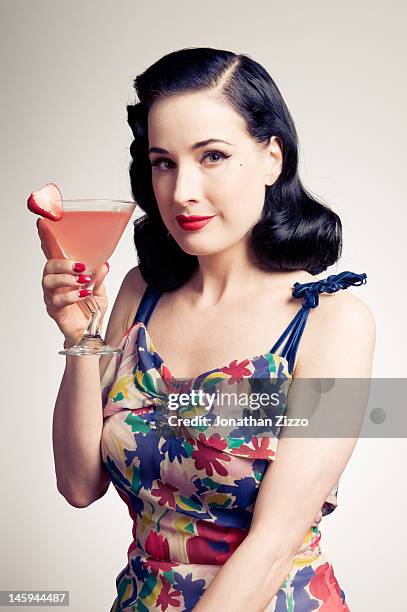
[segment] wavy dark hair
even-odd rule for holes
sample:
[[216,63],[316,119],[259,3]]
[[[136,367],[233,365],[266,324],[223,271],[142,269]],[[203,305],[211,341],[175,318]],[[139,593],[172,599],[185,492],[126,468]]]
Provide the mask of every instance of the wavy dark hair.
[[130,179],[133,197],[145,214],[134,222],[134,241],[138,256],[140,272],[147,283],[160,291],[171,291],[184,284],[198,266],[197,256],[184,252],[168,232],[161,218],[152,185],[147,126],[148,113],[153,102],[159,98],[188,92],[207,91],[229,104],[244,120],[248,134],[258,143],[267,144],[273,135],[280,140],[283,156],[281,173],[273,185],[266,187],[265,200],[260,219],[251,231],[251,246],[260,266],[270,270],[286,271],[305,270],[314,275],[319,274],[339,259],[342,248],[342,225],[338,215],[306,191],[298,175],[298,137],[292,117],[275,82],[262,66],[247,55],[205,47],[182,49],[165,55],[134,79],[134,87],[139,101],[127,107],[128,122],[134,137],[131,147]]

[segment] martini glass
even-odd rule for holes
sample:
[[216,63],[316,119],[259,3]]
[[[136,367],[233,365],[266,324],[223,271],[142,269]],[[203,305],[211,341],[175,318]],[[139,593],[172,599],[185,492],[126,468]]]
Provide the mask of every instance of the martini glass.
[[[136,203],[127,201],[103,199],[78,199],[76,200],[63,200],[63,214],[61,219],[57,221],[43,218],[42,222],[47,226],[54,236],[65,258],[86,262],[87,266],[87,273],[94,279],[97,268],[110,258],[122,235],[136,207]],[[81,301],[89,310],[89,322],[88,327],[81,339],[73,346],[58,353],[62,355],[79,356],[93,354],[110,354],[121,353],[122,349],[115,348],[107,345],[100,335],[99,331],[101,319],[101,312],[96,300],[92,295]]]

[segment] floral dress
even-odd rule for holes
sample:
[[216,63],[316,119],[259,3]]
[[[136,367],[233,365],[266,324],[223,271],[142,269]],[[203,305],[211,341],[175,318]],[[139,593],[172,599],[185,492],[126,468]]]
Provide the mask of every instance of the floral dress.
[[[155,348],[147,329],[148,320],[161,294],[149,287],[145,291],[132,326],[120,343],[123,352],[112,359],[102,379],[102,392],[104,420],[101,444],[103,462],[119,495],[126,504],[133,523],[132,540],[127,553],[127,564],[116,578],[117,596],[110,611],[192,611],[220,569],[248,534],[259,488],[266,471],[276,457],[279,433],[256,435],[245,427],[228,429],[208,425],[170,427],[168,423],[168,398],[171,393],[201,388],[211,390],[239,385],[250,386],[252,380],[264,380],[288,388],[291,382],[296,351],[310,310],[318,305],[319,292],[331,292],[366,283],[366,275],[346,271],[311,283],[294,283],[292,295],[303,300],[301,308],[272,349],[266,353],[205,372],[194,379],[175,379]],[[330,563],[323,555],[320,548],[321,533],[315,522],[310,528],[293,562],[291,571],[267,607],[267,612],[349,611],[344,593],[339,586]],[[337,506],[337,485],[323,504],[322,515],[330,514]],[[184,405],[184,416],[194,416],[200,405]],[[277,349],[285,339],[284,348],[277,355]]]

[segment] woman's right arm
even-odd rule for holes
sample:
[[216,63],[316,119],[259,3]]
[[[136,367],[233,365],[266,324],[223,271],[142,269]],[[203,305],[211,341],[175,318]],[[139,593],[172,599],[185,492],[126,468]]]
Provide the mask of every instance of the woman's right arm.
[[[53,443],[57,488],[70,505],[80,508],[88,506],[106,493],[110,483],[110,478],[103,465],[100,447],[103,423],[101,388],[101,378],[113,356],[88,355],[79,357],[67,356],[65,369],[55,406],[53,420]],[[135,312],[145,287],[145,283],[140,274],[139,270],[136,266],[128,272],[123,281],[111,312],[105,335],[106,342],[114,346],[118,345],[131,325]]]
[[[53,446],[57,488],[70,504],[77,507],[85,507],[100,497],[107,491],[110,479],[103,466],[100,448],[103,423],[101,377],[113,356],[88,355],[79,357],[67,356],[65,369],[56,401],[53,418]],[[87,327],[89,315],[86,305],[80,303],[85,299],[82,289],[90,287],[93,281],[93,289],[89,291],[98,304],[102,321],[108,305],[107,295],[103,282],[109,267],[105,264],[98,269],[93,279],[87,275],[86,265],[66,259],[49,227],[38,218],[37,227],[42,249],[47,260],[43,270],[42,285],[47,314],[54,320],[65,338],[64,348],[70,347],[81,338]],[[136,266],[128,272],[122,283],[112,310],[105,336],[107,343],[118,346],[131,324],[146,284]]]

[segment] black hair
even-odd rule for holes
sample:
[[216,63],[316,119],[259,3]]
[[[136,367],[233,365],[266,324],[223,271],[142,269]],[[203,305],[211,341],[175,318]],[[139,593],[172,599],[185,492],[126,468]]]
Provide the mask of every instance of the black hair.
[[277,136],[282,147],[282,170],[274,184],[266,187],[264,204],[260,219],[251,230],[251,246],[260,266],[270,270],[286,271],[305,270],[316,276],[339,259],[342,248],[342,226],[339,216],[309,193],[302,184],[298,174],[298,137],[292,117],[275,82],[262,66],[247,55],[205,47],[181,49],[163,56],[133,81],[139,101],[127,107],[128,121],[134,137],[130,150],[131,157],[130,178],[133,197],[145,214],[134,222],[134,239],[139,261],[139,269],[146,283],[161,291],[169,291],[181,287],[198,266],[197,256],[184,252],[168,232],[161,218],[152,185],[151,166],[148,155],[148,137],[147,120],[150,107],[157,98],[195,91],[207,91],[229,104],[244,120],[248,134],[258,143],[267,144],[272,136]]

